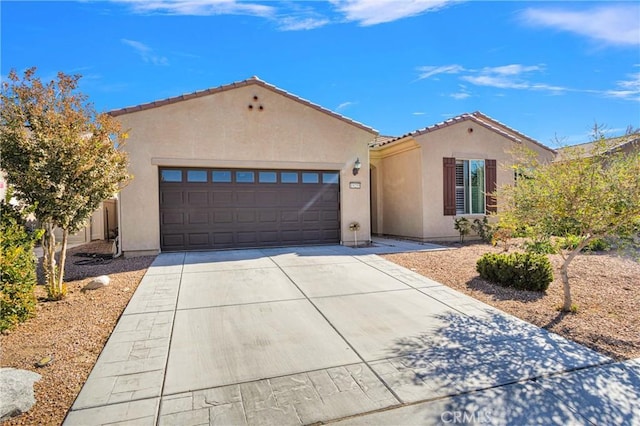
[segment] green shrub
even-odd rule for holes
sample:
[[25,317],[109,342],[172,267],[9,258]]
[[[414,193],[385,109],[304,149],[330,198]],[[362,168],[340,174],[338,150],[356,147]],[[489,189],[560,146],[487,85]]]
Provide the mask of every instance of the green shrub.
[[541,291],[545,291],[553,280],[553,270],[551,264],[545,255],[525,252],[527,253],[513,253],[509,254],[503,253],[498,254],[492,253],[488,253],[482,256],[477,262],[476,269],[482,278],[500,285],[508,287],[512,287],[520,290]]
[[609,250],[611,248],[611,244],[606,240],[602,238],[596,238],[592,240],[583,248],[582,252],[583,251],[590,251],[594,252],[603,251]]
[[[587,244],[581,251],[585,252],[590,251],[594,252],[607,250],[610,248],[610,244],[606,240],[602,238],[595,238],[590,240]],[[583,238],[573,235],[568,235],[562,239],[560,245],[562,249],[570,250],[574,250],[579,245]]]
[[493,242],[493,234],[495,229],[495,225],[489,223],[488,217],[484,216],[482,220],[478,218],[474,219],[473,223],[470,228],[480,237],[482,241],[489,243]]
[[36,283],[36,263],[33,251],[35,241],[39,238],[39,233],[28,233],[14,208],[3,202],[0,217],[0,330],[5,330],[20,322],[24,321],[32,315],[35,309],[36,301],[34,290]]
[[548,240],[534,240],[530,241],[524,241],[524,249],[526,252],[538,254],[556,254],[557,251],[553,244]]
[[467,218],[464,217],[454,218],[454,229],[458,231],[460,236],[460,242],[463,243],[464,241],[464,237],[469,234],[469,233],[471,229],[471,224]]
[[567,235],[566,237],[562,238],[560,242],[560,246],[562,249],[569,250],[573,250],[578,247],[578,246],[582,241],[582,237],[574,235]]

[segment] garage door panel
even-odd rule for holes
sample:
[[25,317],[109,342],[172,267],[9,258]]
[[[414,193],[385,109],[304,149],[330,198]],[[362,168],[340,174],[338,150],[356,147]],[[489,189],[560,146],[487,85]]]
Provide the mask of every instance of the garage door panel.
[[293,242],[300,241],[301,239],[301,234],[300,230],[296,229],[297,230],[283,230],[281,233],[282,240],[285,242]]
[[238,211],[237,214],[237,222],[240,223],[244,224],[255,223],[256,221],[256,212],[252,210],[248,211]]
[[256,198],[254,190],[245,190],[241,191],[235,191],[235,200],[237,205],[245,205],[256,206]]
[[214,206],[219,207],[232,207],[234,198],[233,191],[229,190],[225,190],[223,191],[213,191],[212,198]]
[[214,211],[213,216],[213,223],[216,224],[224,224],[233,223],[234,212],[232,211]]
[[257,236],[257,232],[247,231],[241,231],[236,233],[237,237],[237,242],[241,244],[252,243],[257,243],[258,241]]
[[164,246],[171,247],[176,247],[180,250],[184,245],[184,235],[182,234],[163,234],[162,238],[162,242]]
[[259,232],[259,239],[261,243],[268,244],[277,244],[279,241],[279,231],[263,231]]
[[[338,176],[338,172],[306,171],[238,170],[224,170],[207,169],[207,181],[160,182],[161,250],[186,250],[330,243],[338,243],[340,238],[339,187],[337,180],[323,183],[323,172]],[[182,176],[189,176],[190,169],[182,169]],[[243,178],[252,175],[254,179]]]
[[166,190],[161,193],[160,201],[162,205],[172,206],[177,207],[175,206],[180,206],[184,204],[184,200],[183,197],[184,195],[182,190]]
[[255,193],[255,197],[257,205],[264,207],[274,207],[279,205],[279,196],[277,191],[260,191]]
[[191,225],[207,225],[209,222],[209,215],[208,211],[197,211],[195,212],[190,212],[188,215],[188,224]]
[[184,213],[180,212],[164,212],[161,216],[161,223],[165,225],[183,225],[184,223]]
[[212,236],[214,245],[217,244],[232,244],[233,242],[233,233],[231,232],[213,232]]
[[259,211],[259,222],[263,224],[268,223],[276,223],[278,219],[278,212],[274,210],[269,210],[267,211]]
[[305,211],[302,215],[302,219],[304,223],[312,222],[315,224],[320,221],[320,211]]
[[[279,194],[280,198],[280,205],[288,205],[292,204],[297,205],[300,201],[301,197],[300,192],[294,189],[293,190],[287,189],[283,189],[283,191]],[[286,185],[292,185],[291,183]]]
[[188,241],[190,246],[201,246],[205,247],[209,246],[209,234],[207,233],[191,233],[189,234],[188,235]]
[[289,223],[293,222],[298,223],[299,221],[299,217],[298,212],[297,210],[291,211],[293,210],[289,210],[285,211],[281,211],[280,218],[281,222],[285,223],[289,222]]

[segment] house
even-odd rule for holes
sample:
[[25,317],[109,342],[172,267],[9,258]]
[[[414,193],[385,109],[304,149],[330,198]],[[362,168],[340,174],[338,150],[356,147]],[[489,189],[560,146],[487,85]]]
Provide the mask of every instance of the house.
[[335,244],[354,245],[376,234],[397,236],[419,240],[454,239],[453,217],[457,215],[481,216],[496,207],[488,195],[498,185],[513,181],[513,173],[499,166],[510,162],[508,151],[513,146],[524,144],[549,161],[555,156],[555,151],[481,113],[464,114],[441,123],[397,137],[379,135],[375,130],[253,77],[246,80],[215,88],[110,112],[129,133],[127,149],[134,180],[120,193],[118,221],[124,255],[148,254],[163,251],[198,250],[316,244]]
[[396,138],[381,138],[370,148],[371,176],[372,233],[397,236],[420,240],[448,240],[456,238],[457,234],[453,226],[453,217],[464,216],[472,219],[496,210],[496,201],[488,195],[499,186],[513,182],[515,173],[508,167],[512,160],[511,152],[515,146],[522,145],[536,152],[542,161],[553,161],[556,152],[527,136],[479,112],[464,114]]
[[[333,243],[349,245],[370,239],[369,180],[369,146],[377,135],[377,131],[253,77],[248,80],[164,100],[109,112],[128,130],[129,138],[126,146],[134,179],[119,196],[121,248],[126,255],[154,253],[160,251],[193,250]],[[357,234],[349,229],[352,223],[360,224]]]
[[[606,152],[605,154],[622,153],[628,154],[632,152],[640,152],[640,133],[636,133],[614,138],[605,139],[604,141]],[[603,148],[599,144],[599,140],[585,143],[559,148],[556,161],[560,161],[567,157],[589,157],[594,154],[594,150],[599,150]]]

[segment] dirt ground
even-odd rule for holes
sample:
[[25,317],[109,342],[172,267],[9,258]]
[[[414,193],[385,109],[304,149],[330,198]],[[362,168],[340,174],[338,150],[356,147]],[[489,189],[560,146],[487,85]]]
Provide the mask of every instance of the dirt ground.
[[[76,265],[78,261],[87,261],[87,257],[77,256],[84,252],[110,253],[110,245],[97,242],[71,249],[67,264],[68,298],[57,302],[44,301],[46,293],[41,286],[36,291],[40,299],[36,316],[0,338],[0,365],[35,371],[43,376],[35,386],[37,404],[27,413],[4,423],[8,425],[60,425],[90,372],[117,321],[154,257],[141,257],[129,259],[115,259],[111,263]],[[563,314],[557,311],[562,302],[562,287],[557,269],[560,263],[559,256],[551,256],[556,278],[545,294],[507,289],[481,280],[475,270],[476,260],[486,251],[500,251],[488,245],[470,243],[463,246],[452,244],[453,250],[388,255],[384,257],[518,317],[620,360],[640,357],[640,262],[611,253],[582,255],[575,259],[570,269],[574,302],[579,308],[577,313]],[[111,280],[108,287],[83,293],[79,290],[94,276],[109,275]],[[38,369],[33,365],[45,356],[54,356],[53,364]]]
[[563,301],[563,290],[559,268],[562,261],[559,255],[548,256],[554,266],[554,280],[544,294],[505,288],[480,279],[475,269],[476,260],[486,252],[498,252],[502,250],[480,243],[468,243],[463,245],[450,244],[453,250],[433,252],[421,252],[387,255],[383,257],[524,320],[619,360],[623,360],[640,357],[640,263],[629,256],[621,256],[613,252],[606,252],[578,255],[570,264],[569,271],[572,299],[579,310],[575,313],[563,313],[559,311]]

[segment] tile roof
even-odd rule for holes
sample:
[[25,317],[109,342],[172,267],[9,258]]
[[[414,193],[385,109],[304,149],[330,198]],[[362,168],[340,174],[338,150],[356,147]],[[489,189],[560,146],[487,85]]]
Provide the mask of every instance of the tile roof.
[[266,82],[255,76],[248,79],[220,86],[165,99],[110,111],[107,113],[114,117],[158,107],[191,99],[209,95],[250,85],[257,85],[265,88],[317,110],[345,122],[369,132],[377,135],[378,131],[370,127],[302,98]]
[[552,152],[556,151],[537,141],[494,119],[478,111],[471,113],[465,113],[427,127],[410,132],[401,136],[377,143],[374,147],[379,147],[396,142],[407,137],[414,137],[418,136],[465,121],[472,121],[480,125],[504,136],[514,141],[519,143],[526,140]]
[[[591,156],[600,141],[594,141],[563,147],[557,149],[558,153],[557,160],[561,160],[566,157],[568,152],[571,152],[568,157],[577,156],[583,158]],[[606,139],[604,140],[607,149],[606,154],[614,153],[615,152],[630,144],[640,149],[640,134],[632,134],[623,136]]]

